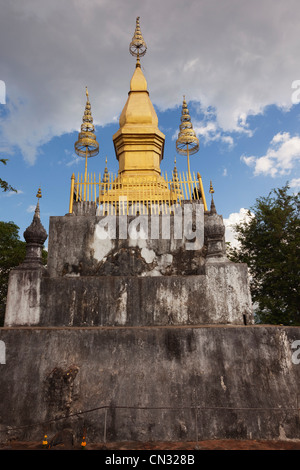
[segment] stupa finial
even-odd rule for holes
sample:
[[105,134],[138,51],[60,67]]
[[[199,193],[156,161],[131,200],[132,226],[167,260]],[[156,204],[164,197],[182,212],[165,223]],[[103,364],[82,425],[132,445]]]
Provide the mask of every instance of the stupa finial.
[[95,156],[99,153],[99,144],[96,139],[95,130],[92,117],[91,110],[91,105],[89,99],[89,94],[86,86],[86,104],[81,126],[81,131],[78,135],[78,139],[75,143],[75,150],[76,154],[80,156],[85,158],[85,166],[84,187],[84,191],[86,191],[87,167],[87,158]]
[[137,61],[136,66],[139,67],[140,65],[140,57],[141,57],[145,55],[147,50],[147,46],[142,35],[140,27],[140,22],[139,24],[140,17],[136,17],[136,26],[134,35],[130,44],[129,47],[130,54],[136,57]]
[[212,181],[210,181],[210,187],[209,191],[211,195],[211,206],[210,213],[212,214],[217,213],[213,197],[214,191],[212,183]]
[[91,105],[89,99],[89,94],[86,86],[86,104],[81,126],[81,131],[78,135],[78,139],[75,144],[75,150],[76,154],[82,157],[91,157],[97,155],[99,152],[99,145],[96,139],[95,130],[92,117],[91,110]]
[[39,187],[38,191],[36,195],[37,199],[37,203],[35,211],[35,214],[39,216],[40,211],[39,206],[39,199],[42,198],[41,188]]
[[176,149],[178,153],[183,155],[187,155],[188,165],[188,172],[189,178],[191,181],[190,166],[189,159],[189,155],[196,153],[199,149],[199,141],[193,128],[190,116],[185,97],[184,94],[183,99],[181,118],[181,124],[180,124],[178,137],[176,143]]

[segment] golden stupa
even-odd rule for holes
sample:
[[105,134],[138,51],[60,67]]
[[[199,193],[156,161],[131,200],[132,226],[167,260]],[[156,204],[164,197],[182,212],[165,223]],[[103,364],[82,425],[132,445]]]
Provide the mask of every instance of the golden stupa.
[[176,196],[171,193],[167,183],[161,174],[160,164],[163,159],[165,136],[158,128],[158,119],[149,95],[146,79],[140,66],[140,57],[145,55],[147,47],[141,33],[138,16],[136,20],[135,33],[130,44],[130,53],[136,57],[136,67],[130,82],[130,89],[127,100],[119,119],[119,130],[114,134],[113,139],[116,156],[119,162],[118,176],[115,182],[117,186],[112,190],[116,196],[127,196],[129,202],[144,201],[158,201],[168,199],[174,200]]
[[[136,66],[130,82],[130,88],[127,100],[119,118],[119,129],[113,136],[113,141],[116,157],[119,163],[117,175],[110,174],[107,169],[107,159],[103,177],[96,180],[96,175],[87,175],[87,158],[97,153],[99,148],[94,132],[92,120],[88,122],[88,127],[83,129],[79,137],[88,134],[89,141],[82,144],[96,144],[97,148],[87,148],[80,146],[79,154],[86,157],[84,178],[78,176],[77,181],[73,173],[71,181],[70,212],[72,214],[74,201],[93,201],[99,206],[103,208],[103,213],[112,210],[116,213],[133,208],[137,211],[151,212],[153,205],[162,204],[166,207],[171,207],[175,204],[180,204],[182,200],[189,200],[202,197],[205,210],[207,209],[201,178],[198,172],[197,177],[191,175],[189,164],[189,154],[195,153],[195,143],[197,139],[194,135],[185,99],[183,104],[180,131],[176,145],[177,152],[188,156],[188,175],[178,175],[176,164],[170,181],[167,176],[162,175],[160,165],[164,155],[165,136],[158,127],[158,118],[149,96],[148,85],[141,67],[140,58],[146,54],[147,47],[140,29],[139,17],[137,17],[135,32],[129,47],[129,51],[136,59]],[[91,120],[90,103],[88,99],[88,116]],[[74,146],[77,151],[78,141]],[[193,135],[191,141],[191,131]]]

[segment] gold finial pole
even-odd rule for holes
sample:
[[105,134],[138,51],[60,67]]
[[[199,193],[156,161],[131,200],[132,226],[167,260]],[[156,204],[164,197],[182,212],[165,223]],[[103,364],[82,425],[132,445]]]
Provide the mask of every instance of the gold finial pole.
[[78,136],[78,139],[75,144],[75,150],[76,154],[80,156],[85,158],[84,188],[84,201],[86,200],[87,178],[87,158],[95,156],[99,153],[99,145],[96,139],[95,130],[93,123],[93,120],[91,112],[91,105],[89,99],[89,94],[86,86],[86,104],[84,113],[83,120],[81,127],[81,131]]
[[187,157],[188,169],[188,173],[189,181],[191,181],[190,165],[189,154],[189,148],[187,143]]
[[199,141],[193,128],[187,105],[184,94],[181,116],[181,120],[180,129],[176,143],[176,149],[178,153],[187,156],[188,172],[189,186],[191,191],[191,180],[190,165],[189,156],[197,152],[199,148]]
[[204,206],[204,210],[207,211],[207,206],[204,190],[202,180],[202,178],[199,172],[198,171],[197,176],[198,180],[200,189],[203,202]]
[[216,213],[216,210],[214,201],[213,197],[214,191],[212,183],[212,181],[210,181],[210,187],[209,191],[211,195],[211,207],[210,212],[212,213]]
[[69,206],[69,213],[72,214],[73,212],[73,205],[74,195],[75,179],[75,175],[73,172],[71,179],[70,199]]
[[88,156],[87,158],[88,147],[86,147],[85,163],[85,167],[84,182],[84,200],[86,200],[86,191],[87,175],[87,160]]
[[36,195],[37,199],[36,212],[39,212],[39,200],[42,196],[41,189],[40,186]]
[[146,54],[147,48],[147,47],[141,32],[140,27],[139,21],[140,17],[136,17],[136,26],[134,35],[130,44],[129,47],[130,54],[136,57],[137,57],[136,67],[140,67],[140,57],[142,57]]

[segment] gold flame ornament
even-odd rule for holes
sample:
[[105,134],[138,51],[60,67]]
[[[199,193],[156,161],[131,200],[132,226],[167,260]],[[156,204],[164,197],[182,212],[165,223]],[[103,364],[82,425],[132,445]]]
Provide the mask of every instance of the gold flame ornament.
[[189,155],[195,154],[199,149],[199,140],[196,135],[195,131],[194,131],[186,101],[184,95],[181,115],[181,123],[179,127],[179,131],[178,138],[176,142],[176,149],[178,153],[187,156],[188,166],[188,176],[191,181],[190,164],[189,159]]
[[78,135],[78,139],[75,143],[75,151],[77,155],[85,158],[85,171],[84,182],[86,188],[87,168],[87,158],[96,156],[99,152],[99,144],[96,139],[95,130],[92,117],[91,110],[91,105],[89,99],[89,94],[86,86],[86,104],[81,126],[81,131]]
[[144,56],[145,55],[147,50],[147,46],[142,35],[140,27],[140,22],[139,24],[140,17],[136,17],[136,26],[134,35],[131,42],[129,46],[129,50],[131,55],[137,57],[137,67],[139,64],[139,58]]

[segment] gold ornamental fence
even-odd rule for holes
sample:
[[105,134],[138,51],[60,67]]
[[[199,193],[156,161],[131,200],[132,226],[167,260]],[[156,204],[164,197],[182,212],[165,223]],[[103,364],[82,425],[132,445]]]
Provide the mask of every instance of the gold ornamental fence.
[[130,214],[130,209],[133,205],[139,209],[140,214],[151,213],[158,207],[164,207],[167,212],[183,201],[201,200],[204,205],[204,210],[207,211],[207,206],[203,186],[202,179],[199,173],[193,173],[189,179],[188,173],[178,173],[169,180],[167,173],[161,175],[157,177],[149,176],[142,177],[134,175],[126,178],[112,173],[107,172],[97,177],[95,173],[80,174],[76,178],[74,172],[71,178],[71,187],[70,194],[69,213],[73,213],[73,208],[74,202],[93,202],[102,209],[103,214],[109,214],[111,210],[117,213]]

